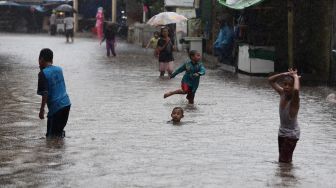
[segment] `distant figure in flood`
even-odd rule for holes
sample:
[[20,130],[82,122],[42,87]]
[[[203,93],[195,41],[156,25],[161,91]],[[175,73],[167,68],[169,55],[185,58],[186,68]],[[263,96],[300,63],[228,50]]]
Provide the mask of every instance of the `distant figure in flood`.
[[168,122],[175,124],[179,124],[181,120],[184,116],[184,112],[182,108],[180,107],[175,107],[172,111],[171,115],[172,119]]
[[177,69],[175,71],[169,78],[173,78],[178,74],[185,71],[185,73],[182,79],[181,84],[181,89],[180,89],[173,91],[168,92],[164,94],[164,98],[166,98],[172,95],[177,94],[183,94],[183,95],[187,94],[187,99],[189,103],[190,104],[194,104],[194,100],[195,94],[198,88],[201,75],[202,77],[205,73],[205,69],[203,65],[200,61],[201,59],[201,54],[197,51],[192,49],[189,53],[190,61],[187,62],[183,64]]
[[336,97],[335,93],[332,93],[328,95],[326,99],[327,101],[331,103],[335,103],[336,105]]
[[[64,23],[66,39],[66,43],[70,42],[71,41],[73,44],[74,40],[74,19],[71,14],[73,14],[68,12],[67,11],[66,16],[64,19]],[[70,40],[69,39],[70,37]]]
[[56,11],[54,10],[52,10],[52,13],[49,19],[50,29],[50,35],[55,35],[56,33],[57,26],[56,25]]
[[151,38],[146,46],[146,48],[150,48],[149,47],[154,49],[158,46],[157,45],[159,38],[159,32],[157,31],[155,31],[152,38]]
[[[289,69],[289,71],[271,76],[268,80],[273,89],[280,95],[279,113],[280,119],[280,125],[278,135],[279,157],[279,162],[290,163],[292,162],[293,153],[300,136],[300,129],[298,125],[297,118],[298,113],[300,105],[299,91],[300,89],[300,76],[297,75],[297,70]],[[280,84],[277,82],[280,81]]]
[[46,138],[59,137],[65,137],[65,133],[64,128],[66,126],[68,119],[71,103],[68,95],[66,89],[62,68],[57,66],[53,66],[53,53],[50,49],[46,48],[40,51],[39,59],[39,63],[40,71],[38,75],[38,87],[37,94],[42,96],[41,107],[40,106],[39,118],[44,120],[45,108],[46,103],[48,107],[47,133],[46,134]]
[[173,71],[174,62],[173,51],[175,50],[175,46],[174,43],[169,36],[169,31],[167,27],[165,27],[161,29],[161,34],[160,38],[157,43],[156,52],[158,53],[159,65],[160,77],[163,77],[166,71],[167,71],[170,77]]
[[114,28],[112,24],[109,24],[104,32],[104,37],[101,41],[100,44],[101,46],[101,44],[105,39],[106,41],[106,46],[107,54],[106,52],[107,57],[110,57],[110,53],[112,53],[113,56],[116,56],[115,49],[115,33]]
[[104,19],[103,8],[101,7],[99,7],[97,11],[96,18],[96,26],[95,24],[96,28],[97,34],[99,40],[102,40],[103,34],[103,27]]
[[227,19],[225,19],[221,21],[220,26],[220,30],[217,37],[216,41],[214,43],[214,52],[215,56],[218,56],[218,60],[223,63],[225,62],[232,63],[232,55],[234,40],[234,33],[233,28],[230,23]]

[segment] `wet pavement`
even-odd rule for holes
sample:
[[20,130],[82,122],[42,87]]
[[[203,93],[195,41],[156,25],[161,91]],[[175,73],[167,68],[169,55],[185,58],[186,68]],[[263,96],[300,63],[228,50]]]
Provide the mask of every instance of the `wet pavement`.
[[[0,34],[0,151],[0,187],[238,187],[335,187],[336,183],[336,122],[336,104],[329,104],[324,98],[336,89],[325,87],[303,87],[301,94],[301,108],[299,114],[299,122],[301,129],[301,138],[295,151],[292,165],[282,165],[277,163],[278,152],[277,133],[279,123],[278,110],[278,97],[267,83],[265,78],[231,74],[218,70],[207,70],[207,74],[202,78],[196,96],[194,106],[188,106],[184,96],[174,96],[163,100],[163,93],[179,87],[182,74],[171,80],[158,78],[157,64],[152,55],[152,51],[119,41],[117,45],[117,58],[105,58],[105,50],[97,40],[88,38],[77,38],[74,44],[66,44],[64,38],[44,35],[22,35]],[[66,138],[62,140],[46,140],[44,136],[46,129],[46,120],[38,120],[40,97],[36,95],[37,75],[39,71],[37,60],[40,49],[49,46],[54,52],[54,64],[63,68],[67,88],[72,104],[69,120],[66,129]],[[186,110],[182,125],[176,126],[167,123],[170,118],[170,113],[174,106],[181,106]],[[180,63],[188,58],[181,54],[175,63]]]

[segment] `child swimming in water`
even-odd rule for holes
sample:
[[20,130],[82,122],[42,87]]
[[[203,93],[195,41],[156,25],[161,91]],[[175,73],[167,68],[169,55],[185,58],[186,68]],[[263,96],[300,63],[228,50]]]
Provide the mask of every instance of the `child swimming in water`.
[[[300,135],[300,129],[298,125],[297,118],[298,113],[300,105],[299,91],[300,87],[300,76],[297,75],[297,70],[289,69],[289,71],[271,76],[268,80],[273,89],[280,95],[280,102],[279,109],[280,121],[280,125],[278,135],[279,158],[279,162],[290,163],[292,162],[292,157],[296,144],[299,139]],[[280,78],[281,80],[280,85],[278,82]]]
[[332,93],[328,95],[326,99],[328,102],[332,103],[336,103],[336,97],[335,93]]
[[180,107],[175,107],[172,111],[171,115],[172,119],[170,122],[174,123],[172,124],[180,123],[181,120],[184,116],[184,112],[182,108]]

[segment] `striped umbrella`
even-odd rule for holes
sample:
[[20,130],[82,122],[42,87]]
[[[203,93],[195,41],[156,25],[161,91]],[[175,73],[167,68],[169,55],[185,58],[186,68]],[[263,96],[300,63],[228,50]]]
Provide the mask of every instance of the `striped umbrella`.
[[148,19],[147,24],[154,26],[165,25],[174,23],[178,23],[184,21],[188,20],[187,19],[185,16],[178,14],[175,12],[163,12],[153,16],[149,21]]

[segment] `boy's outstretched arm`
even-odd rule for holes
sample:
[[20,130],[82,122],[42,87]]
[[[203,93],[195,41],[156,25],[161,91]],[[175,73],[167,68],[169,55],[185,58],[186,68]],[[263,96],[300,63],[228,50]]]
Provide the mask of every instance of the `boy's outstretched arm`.
[[205,75],[206,70],[203,64],[201,64],[200,69],[201,70],[197,73],[201,76]]
[[202,64],[201,63],[199,72],[194,73],[193,76],[196,77],[205,75],[206,70],[205,69],[204,65]]
[[278,79],[283,76],[288,75],[288,72],[283,72],[285,73],[280,73],[269,77],[268,80],[273,89],[279,93],[280,95],[283,91],[283,89],[277,82]]
[[39,116],[40,119],[44,119],[44,117],[45,111],[44,111],[48,96],[47,95],[43,95],[42,98],[41,105],[40,109]]
[[173,78],[180,73],[186,70],[186,68],[185,64],[182,64],[181,66],[174,71],[170,77],[171,78]]

